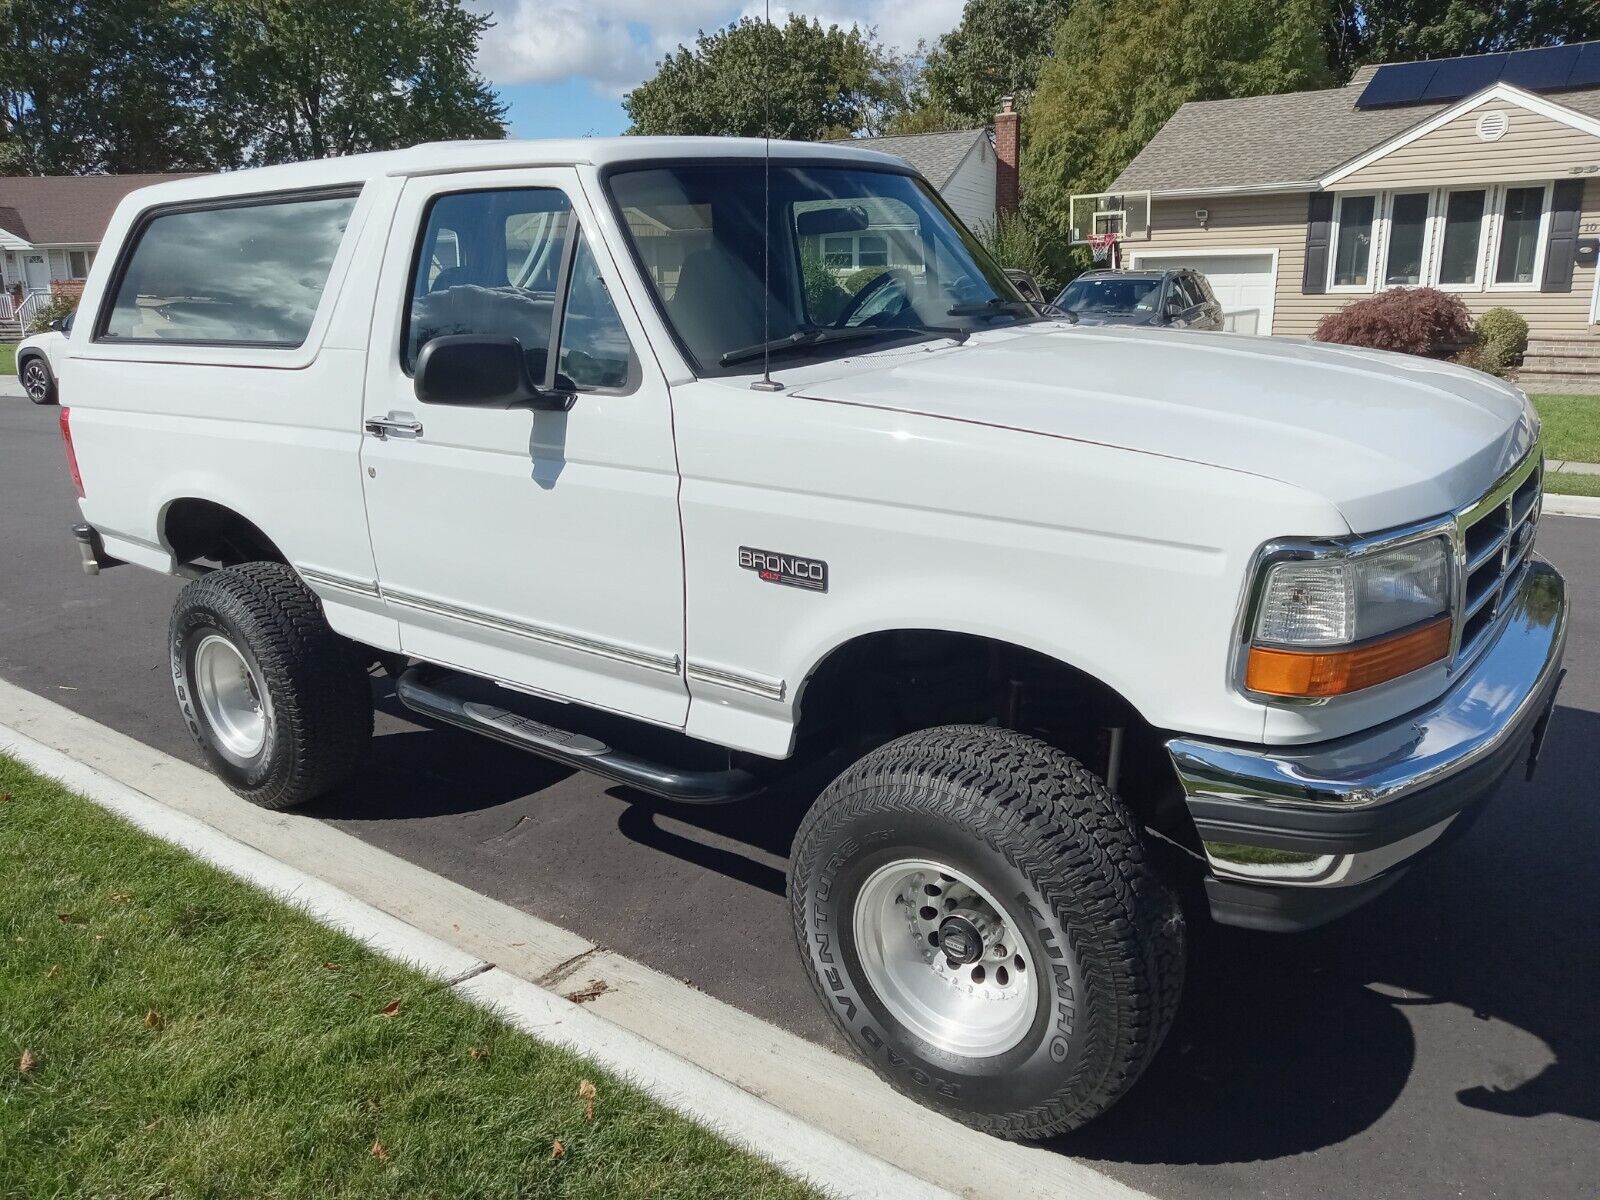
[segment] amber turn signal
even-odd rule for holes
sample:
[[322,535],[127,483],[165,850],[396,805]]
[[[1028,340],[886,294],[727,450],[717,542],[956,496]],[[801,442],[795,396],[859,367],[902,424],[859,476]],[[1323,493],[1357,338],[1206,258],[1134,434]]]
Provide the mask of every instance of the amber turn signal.
[[1307,651],[1252,647],[1249,654],[1246,677],[1247,688],[1257,693],[1289,697],[1328,697],[1354,692],[1404,675],[1448,656],[1451,638],[1450,619],[1443,617],[1401,634],[1347,649]]

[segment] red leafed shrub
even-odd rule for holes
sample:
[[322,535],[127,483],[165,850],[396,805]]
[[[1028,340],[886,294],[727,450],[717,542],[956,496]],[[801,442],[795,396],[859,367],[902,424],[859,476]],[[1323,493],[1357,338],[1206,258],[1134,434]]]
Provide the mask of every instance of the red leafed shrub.
[[1320,341],[1413,354],[1431,358],[1447,358],[1474,344],[1475,332],[1470,312],[1460,298],[1432,288],[1396,288],[1356,302],[1321,319],[1314,336]]

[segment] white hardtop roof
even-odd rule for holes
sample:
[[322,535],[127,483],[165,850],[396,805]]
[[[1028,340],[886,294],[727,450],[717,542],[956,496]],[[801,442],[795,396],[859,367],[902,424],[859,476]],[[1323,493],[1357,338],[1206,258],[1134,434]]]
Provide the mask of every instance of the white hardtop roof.
[[892,155],[842,145],[747,138],[684,137],[613,137],[557,140],[469,140],[427,143],[405,149],[307,161],[182,179],[140,190],[137,194],[143,203],[168,203],[219,196],[349,185],[384,176],[420,176],[473,171],[548,166],[590,166],[598,168],[629,162],[668,159],[759,158],[769,150],[774,161],[789,159],[834,160],[904,168],[906,163]]

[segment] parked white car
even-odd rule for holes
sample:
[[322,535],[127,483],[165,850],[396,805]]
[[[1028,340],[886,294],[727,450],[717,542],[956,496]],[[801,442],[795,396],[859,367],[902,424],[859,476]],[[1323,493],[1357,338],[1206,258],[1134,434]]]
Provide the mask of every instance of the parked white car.
[[15,359],[18,377],[28,397],[34,404],[43,405],[55,404],[58,399],[58,385],[59,365],[72,325],[74,314],[70,314],[46,331],[26,337],[17,346]]
[[[1347,912],[1392,884],[1420,851],[1461,830],[1507,770],[1532,760],[1555,699],[1567,623],[1563,579],[1532,555],[1543,469],[1536,415],[1515,387],[1444,363],[1271,339],[1084,326],[1025,301],[924,182],[895,158],[848,148],[718,140],[630,138],[542,143],[458,143],[177,181],[132,194],[111,221],[60,370],[73,406],[61,415],[83,520],[76,532],[90,574],[120,561],[190,577],[171,619],[171,666],[181,713],[215,771],[242,797],[275,809],[307,802],[359,772],[372,733],[371,665],[384,663],[410,709],[681,803],[761,802],[762,790],[804,768],[834,765],[795,838],[790,884],[796,938],[821,1002],[875,1070],[931,1106],[1001,1137],[1036,1138],[1082,1126],[1127,1091],[1159,1049],[1183,986],[1186,921],[1298,930]],[[842,291],[826,246],[869,230],[886,245],[884,272]]]

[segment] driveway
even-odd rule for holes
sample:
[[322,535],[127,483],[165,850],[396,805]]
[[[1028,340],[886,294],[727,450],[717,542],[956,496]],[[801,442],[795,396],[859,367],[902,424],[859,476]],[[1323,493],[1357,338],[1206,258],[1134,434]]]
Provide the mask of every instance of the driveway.
[[[1536,784],[1511,779],[1471,833],[1364,910],[1322,931],[1286,938],[1207,928],[1197,933],[1184,1005],[1161,1056],[1130,1097],[1099,1122],[1055,1147],[1165,1200],[1205,1197],[1484,1197],[1593,1198],[1600,1173],[1600,787],[1600,521],[1548,516],[1540,535],[1541,552],[1566,572],[1577,604],[1566,681]],[[567,927],[802,1035],[838,1046],[793,953],[783,888],[786,851],[805,798],[803,790],[729,809],[674,809],[461,732],[418,727],[384,696],[372,770],[319,811],[328,822],[487,894]],[[67,532],[76,515],[52,410],[0,399],[0,675],[189,762],[198,759],[174,711],[165,661],[165,624],[179,581],[128,568],[84,578]]]

